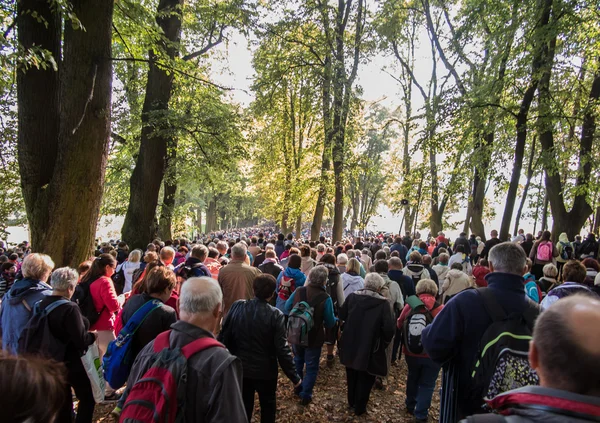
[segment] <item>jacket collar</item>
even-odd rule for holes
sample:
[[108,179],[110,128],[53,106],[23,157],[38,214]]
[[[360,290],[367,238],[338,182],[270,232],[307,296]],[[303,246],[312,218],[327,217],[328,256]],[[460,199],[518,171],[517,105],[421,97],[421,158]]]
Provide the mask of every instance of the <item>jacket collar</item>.
[[491,272],[485,276],[485,280],[488,282],[488,286],[496,289],[503,290],[517,291],[521,294],[523,291],[524,277],[512,274],[499,272]]
[[196,339],[203,337],[207,337],[216,338],[212,333],[201,328],[184,321],[180,320],[171,325],[171,327],[174,331],[179,332]]
[[532,409],[530,408],[540,409],[541,408],[553,413],[569,415],[578,415],[585,419],[586,416],[592,416],[596,417],[600,416],[600,398],[576,394],[566,391],[538,386],[529,386],[509,391],[499,395],[490,400],[486,401],[493,409],[498,411],[502,414],[510,414],[509,408]]

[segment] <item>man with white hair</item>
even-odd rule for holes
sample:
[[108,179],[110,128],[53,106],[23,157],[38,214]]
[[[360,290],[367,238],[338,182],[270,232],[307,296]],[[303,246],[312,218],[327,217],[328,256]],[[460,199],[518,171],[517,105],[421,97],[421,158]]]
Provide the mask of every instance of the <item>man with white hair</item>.
[[[201,351],[189,357],[187,361],[187,381],[185,385],[185,406],[178,404],[178,412],[184,413],[182,421],[203,423],[216,422],[248,422],[241,394],[242,368],[240,360],[228,352],[225,348],[213,347]],[[169,348],[182,348],[194,341],[205,337],[214,338],[213,332],[220,318],[223,304],[223,295],[217,282],[212,277],[189,278],[182,287],[178,304],[180,320],[172,325],[169,337]],[[158,354],[154,350],[155,341],[151,341],[138,355],[126,385],[133,387],[153,365]],[[128,404],[126,399],[124,411]]]
[[218,281],[222,288],[224,300],[223,317],[225,317],[229,309],[234,302],[241,299],[249,299],[253,298],[253,281],[262,271],[245,263],[247,255],[247,248],[245,244],[241,242],[234,245],[231,249],[231,260],[228,265],[224,266],[219,272]]
[[324,244],[320,243],[317,246],[317,254],[316,261],[320,263],[321,259],[325,254],[326,250],[326,246]]

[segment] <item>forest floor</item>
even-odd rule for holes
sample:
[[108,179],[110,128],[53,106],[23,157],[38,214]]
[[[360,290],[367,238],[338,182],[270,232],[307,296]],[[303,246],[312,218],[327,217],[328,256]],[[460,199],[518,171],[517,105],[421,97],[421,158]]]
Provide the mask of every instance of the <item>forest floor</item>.
[[[407,369],[404,359],[400,360],[396,365],[392,366],[387,382],[386,389],[382,391],[373,389],[367,408],[368,412],[364,416],[357,417],[348,409],[346,398],[346,380],[345,369],[336,358],[335,366],[329,369],[325,362],[325,349],[321,359],[321,363],[312,403],[306,407],[301,406],[298,399],[294,396],[292,386],[288,379],[280,372],[277,397],[277,422],[288,423],[370,422],[389,423],[408,423],[413,421],[413,417],[406,413],[404,404]],[[96,406],[94,423],[112,423],[113,419],[109,415],[116,403],[107,403]],[[439,415],[439,392],[440,376],[434,395],[429,415],[430,422],[437,422]],[[252,422],[260,422],[258,402],[258,397],[255,402],[255,411]]]

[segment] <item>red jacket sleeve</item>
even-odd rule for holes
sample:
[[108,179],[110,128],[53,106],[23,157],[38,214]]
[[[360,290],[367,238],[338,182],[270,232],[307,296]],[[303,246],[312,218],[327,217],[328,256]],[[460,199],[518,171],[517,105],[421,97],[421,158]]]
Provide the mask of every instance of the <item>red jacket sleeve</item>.
[[111,280],[107,278],[103,278],[101,287],[100,294],[102,301],[110,313],[113,313],[119,310],[120,306],[117,297],[117,295]]

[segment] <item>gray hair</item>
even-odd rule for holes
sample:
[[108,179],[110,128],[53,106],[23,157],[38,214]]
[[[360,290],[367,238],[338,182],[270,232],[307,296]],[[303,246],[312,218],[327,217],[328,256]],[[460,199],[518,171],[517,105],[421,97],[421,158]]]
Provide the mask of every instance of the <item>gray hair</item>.
[[379,292],[384,285],[384,280],[379,274],[375,273],[370,273],[366,275],[364,282],[364,287],[371,290]]
[[337,263],[340,265],[345,265],[347,264],[349,259],[347,255],[344,253],[342,253],[337,256]]
[[322,286],[327,282],[328,278],[328,269],[324,266],[316,266],[311,269],[308,275],[308,280],[311,285]]
[[52,274],[51,277],[51,285],[54,290],[61,291],[66,291],[70,288],[74,289],[77,284],[79,276],[76,270],[68,267],[57,268]]
[[491,249],[488,256],[488,260],[492,265],[495,273],[496,272],[508,273],[522,276],[524,267],[526,266],[527,257],[522,247],[516,244],[507,242],[498,244]]
[[182,286],[179,301],[179,307],[181,312],[192,314],[201,314],[212,313],[218,305],[223,303],[223,296],[222,291],[217,281],[208,277],[194,277],[187,280]]
[[326,250],[326,246],[323,244],[321,243],[317,245],[317,251],[320,252],[324,252]]
[[355,255],[355,250],[348,250],[346,253],[348,258],[355,258],[356,254]]
[[236,244],[231,248],[231,257],[235,259],[239,259],[244,260],[246,255],[247,249],[246,245],[241,242]]
[[355,255],[355,258],[360,259],[361,257],[361,251],[357,249],[355,250],[353,250]]
[[221,241],[217,242],[216,248],[221,251],[227,251],[228,247],[228,244],[224,241]]
[[429,279],[421,279],[417,284],[416,289],[416,293],[417,295],[424,294],[429,294],[435,296],[438,294],[438,288],[436,284],[433,280]]

